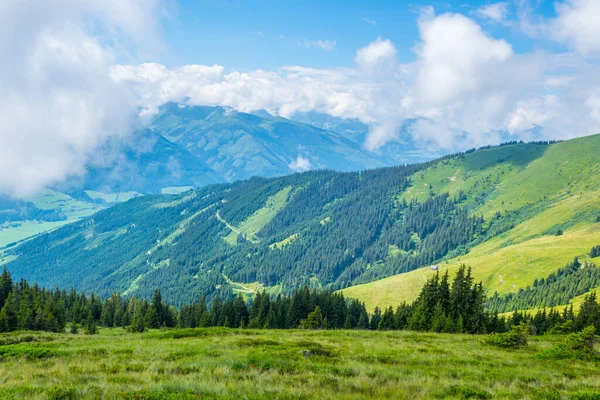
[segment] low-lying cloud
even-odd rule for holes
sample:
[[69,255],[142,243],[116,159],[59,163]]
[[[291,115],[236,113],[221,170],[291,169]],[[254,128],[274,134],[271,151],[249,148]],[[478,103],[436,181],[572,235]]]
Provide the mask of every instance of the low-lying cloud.
[[129,88],[114,81],[109,73],[116,62],[114,54],[106,43],[102,44],[91,31],[102,32],[112,46],[135,44],[154,36],[155,1],[123,0],[116,2],[101,0],[4,0],[0,9],[0,89],[2,104],[0,110],[0,192],[18,196],[28,195],[74,174],[82,173],[90,155],[109,137],[128,134],[132,129],[137,103]]

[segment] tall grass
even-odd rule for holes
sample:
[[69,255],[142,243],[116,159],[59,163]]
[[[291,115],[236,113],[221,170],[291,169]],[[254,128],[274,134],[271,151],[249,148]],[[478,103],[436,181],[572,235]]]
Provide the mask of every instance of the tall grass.
[[[562,337],[533,337],[526,348],[506,350],[487,345],[478,336],[395,332],[348,331],[262,331],[215,328],[207,329],[153,331],[143,334],[131,334],[119,329],[103,330],[96,336],[61,334],[45,335],[38,341],[31,339],[32,333],[11,335],[10,344],[0,345],[0,398],[72,399],[87,398],[110,399],[189,399],[193,398],[222,399],[302,399],[507,398],[598,398],[600,394],[600,362],[572,359],[541,359],[538,355],[561,343]],[[16,337],[28,338],[20,342]]]

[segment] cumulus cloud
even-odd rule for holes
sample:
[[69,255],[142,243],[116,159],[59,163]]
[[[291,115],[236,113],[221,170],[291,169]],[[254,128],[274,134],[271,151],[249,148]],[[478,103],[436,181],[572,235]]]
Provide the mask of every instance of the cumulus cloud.
[[393,43],[388,39],[383,39],[380,37],[375,41],[364,47],[358,50],[354,60],[358,67],[364,71],[380,73],[395,67],[397,63],[397,51]]
[[[73,174],[81,173],[91,154],[109,138],[130,133],[137,104],[129,90],[111,79],[111,69],[115,62],[115,55],[109,48],[121,47],[130,50],[137,48],[151,49],[159,40],[155,30],[159,5],[157,1],[127,0],[116,2],[101,0],[78,1],[74,0],[5,0],[0,8],[0,88],[4,105],[0,109],[0,191],[17,196],[28,195],[47,185],[60,181]],[[100,31],[107,42],[101,43],[98,38]]]
[[494,21],[499,23],[504,22],[507,16],[508,12],[508,4],[505,2],[501,2],[497,3],[494,3],[481,7],[477,10],[477,14],[481,17],[487,18]]
[[549,31],[553,37],[571,46],[576,50],[585,54],[600,52],[600,10],[600,1],[596,0],[566,0],[568,1],[556,4],[557,17],[549,22]]
[[288,165],[290,169],[291,169],[296,172],[304,172],[310,170],[312,167],[310,160],[301,156],[302,155],[298,155],[298,157]]
[[430,104],[442,104],[449,101],[454,101],[458,96],[480,90],[489,73],[489,69],[507,61],[513,54],[511,46],[503,40],[497,40],[486,35],[478,24],[461,14],[445,14],[437,17],[423,16],[419,23],[422,41],[417,51],[419,58],[419,70],[417,80],[417,89],[424,102]]
[[182,102],[193,105],[226,105],[245,112],[264,109],[272,114],[288,117],[297,112],[316,111],[344,118],[356,118],[370,126],[364,145],[367,150],[374,150],[407,134],[420,146],[451,151],[498,142],[511,135],[515,138],[558,139],[596,132],[600,112],[600,86],[597,66],[586,62],[584,57],[575,53],[553,54],[542,51],[517,55],[508,41],[488,35],[473,19],[458,13],[435,14],[431,9],[425,9],[418,21],[420,40],[414,49],[416,58],[412,63],[399,63],[396,47],[389,39],[379,38],[356,52],[353,67],[326,69],[287,67],[272,71],[257,70],[248,72],[226,71],[224,67],[199,65],[170,69],[158,64],[118,66],[112,71],[115,80],[135,87],[143,115],[149,116],[156,112],[159,105],[168,101]]
[[302,46],[309,48],[319,48],[326,51],[332,51],[336,49],[337,44],[335,40],[332,41],[328,40],[310,40],[306,39],[298,43]]

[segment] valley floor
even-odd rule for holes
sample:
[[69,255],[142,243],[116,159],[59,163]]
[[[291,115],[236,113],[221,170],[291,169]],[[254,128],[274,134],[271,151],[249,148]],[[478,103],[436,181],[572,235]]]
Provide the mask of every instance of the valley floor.
[[213,328],[212,329],[158,330],[142,334],[130,334],[121,329],[104,329],[96,336],[24,332],[0,335],[0,398],[76,399],[81,398],[108,399],[162,399],[215,398],[234,399],[385,398],[389,399],[440,398],[576,398],[600,398],[600,362],[539,359],[537,354],[561,341],[562,337],[545,336],[532,338],[529,347],[521,350],[502,350],[483,344],[481,336],[436,334],[404,332],[338,331],[262,331]]

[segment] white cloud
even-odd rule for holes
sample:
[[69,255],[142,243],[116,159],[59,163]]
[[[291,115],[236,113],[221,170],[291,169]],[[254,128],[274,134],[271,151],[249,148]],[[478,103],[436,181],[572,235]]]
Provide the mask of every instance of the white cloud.
[[498,3],[494,3],[481,7],[477,10],[477,14],[482,17],[487,18],[499,23],[504,22],[507,16],[508,12],[508,4],[505,2],[500,2]]
[[554,54],[543,52],[516,54],[507,41],[490,36],[472,19],[461,14],[449,13],[436,15],[431,8],[424,9],[418,22],[420,40],[415,49],[416,61],[406,64],[399,63],[396,47],[390,40],[380,38],[357,50],[352,68],[319,69],[299,67],[286,67],[272,71],[257,70],[248,72],[226,71],[224,67],[196,65],[170,69],[158,64],[120,66],[113,68],[113,78],[134,88],[144,116],[152,115],[160,104],[169,101],[183,102],[195,105],[226,105],[245,112],[264,109],[275,115],[290,116],[299,111],[313,110],[344,118],[358,118],[370,127],[364,146],[369,150],[374,150],[404,135],[410,135],[419,145],[432,149],[453,150],[499,142],[505,133],[522,138],[558,139],[596,132],[600,116],[600,80],[597,66],[574,53]]
[[159,64],[116,67],[113,73],[116,81],[134,84],[146,116],[154,113],[159,105],[168,101],[184,102],[195,105],[227,105],[246,112],[264,109],[275,115],[290,116],[297,112],[312,110],[344,118],[358,118],[370,127],[364,146],[369,150],[374,150],[404,135],[410,135],[420,145],[432,149],[455,150],[499,142],[505,133],[531,139],[533,126],[538,139],[558,139],[595,132],[600,114],[600,80],[597,67],[584,63],[580,57],[571,53],[555,55],[543,52],[516,55],[507,41],[491,37],[473,20],[461,14],[436,15],[427,9],[419,20],[420,42],[415,48],[416,60],[408,65],[399,62],[394,44],[386,39],[379,38],[356,52],[354,68],[317,69],[300,67],[286,67],[272,71],[226,72],[222,66],[188,66],[170,70]]
[[299,41],[299,45],[309,48],[319,48],[326,51],[332,51],[336,49],[337,44],[335,40],[334,41],[326,40],[310,40],[306,39],[300,42]]
[[423,16],[420,20],[419,25],[422,41],[416,52],[419,54],[419,70],[417,78],[417,87],[418,93],[422,100],[429,104],[438,104],[454,100],[463,94],[480,90],[490,72],[489,68],[507,61],[513,54],[511,46],[506,41],[493,39],[484,33],[479,25],[472,20],[460,14],[446,14],[436,17]]
[[600,52],[600,1],[596,0],[567,0],[556,4],[557,17],[548,23],[551,34],[554,38],[571,46],[576,50],[584,54],[595,53]]
[[370,19],[366,18],[362,18],[362,21],[370,25],[377,26],[377,21]]
[[354,60],[360,70],[372,73],[379,73],[377,74],[393,72],[397,66],[397,51],[393,43],[388,39],[383,39],[380,37],[368,45],[358,50]]
[[[394,43],[382,37],[357,50],[352,67],[323,69],[287,66],[276,70],[231,71],[220,65],[189,65],[170,69],[158,63],[115,65],[115,51],[128,54],[150,51],[162,45],[158,31],[161,0],[127,0],[116,3],[108,0],[46,0],[5,0],[0,11],[0,88],[4,102],[0,112],[0,192],[23,195],[82,171],[92,155],[108,138],[129,133],[132,125],[132,113],[140,107],[143,120],[156,113],[160,104],[171,101],[195,105],[225,105],[245,112],[264,109],[272,114],[290,117],[293,113],[312,110],[344,118],[356,118],[370,126],[364,147],[372,151],[407,134],[419,145],[431,149],[456,150],[500,141],[506,133],[518,138],[558,139],[599,132],[600,118],[600,67],[593,57],[599,49],[597,27],[590,18],[597,15],[598,2],[575,0],[558,3],[556,19],[543,20],[527,7],[517,8],[521,26],[568,44],[575,51],[553,54],[542,51],[517,55],[507,41],[490,36],[473,19],[454,13],[435,15],[432,8],[424,8],[418,22],[420,39],[414,49],[415,61],[401,64]],[[307,41],[299,44],[332,51],[336,41]],[[311,168],[309,159],[300,156],[289,164],[295,171]]]
[[4,0],[0,12],[0,91],[3,105],[0,109],[0,191],[18,196],[30,194],[43,187],[82,171],[91,154],[108,138],[115,135],[124,135],[131,131],[136,102],[129,89],[115,83],[110,74],[115,57],[108,47],[98,41],[99,34],[114,48],[126,49],[130,53],[138,50],[147,51],[161,45],[157,32],[159,8],[158,0],[124,0],[117,2],[102,0],[79,1],[75,0]]
[[288,165],[290,169],[291,169],[296,172],[304,172],[309,170],[313,167],[312,166],[310,162],[307,158],[305,158],[300,155],[298,155],[298,157]]

